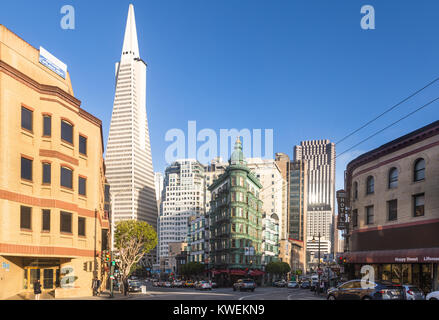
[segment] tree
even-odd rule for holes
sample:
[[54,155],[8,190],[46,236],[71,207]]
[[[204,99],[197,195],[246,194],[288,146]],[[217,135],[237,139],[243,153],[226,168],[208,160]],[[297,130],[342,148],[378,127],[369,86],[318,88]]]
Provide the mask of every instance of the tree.
[[158,242],[157,235],[152,226],[145,222],[132,220],[118,222],[116,225],[115,236],[115,246],[119,260],[118,263],[118,268],[123,282],[126,282],[129,276],[142,257],[156,247]]
[[280,275],[284,276],[291,271],[291,269],[288,263],[284,262],[271,262],[267,264],[266,268],[266,272],[267,272],[270,274],[278,276]]
[[186,277],[197,276],[201,274],[205,271],[205,265],[201,263],[197,262],[190,262],[181,266],[181,274]]

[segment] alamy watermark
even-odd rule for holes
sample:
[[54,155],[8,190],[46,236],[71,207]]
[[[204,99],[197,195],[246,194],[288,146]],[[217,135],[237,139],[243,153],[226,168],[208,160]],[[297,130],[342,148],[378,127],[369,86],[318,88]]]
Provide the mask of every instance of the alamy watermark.
[[361,14],[365,14],[364,15],[361,20],[360,24],[362,29],[365,30],[374,30],[375,28],[375,10],[373,6],[371,5],[363,5],[361,9]]
[[61,19],[60,24],[61,28],[65,30],[74,30],[75,28],[75,10],[73,6],[71,5],[63,5],[65,6],[61,7],[60,13],[63,15]]
[[[219,157],[225,160],[232,154],[236,139],[240,137],[245,158],[268,158],[273,159],[273,129],[249,129],[245,128],[240,130],[236,129],[219,129],[219,137],[215,130],[207,128],[201,130],[197,133],[197,126],[196,121],[188,121],[187,135],[182,129],[172,129],[168,130],[165,136],[165,142],[172,142],[167,148],[165,155],[165,161],[169,164],[179,159],[197,159],[201,164],[206,164],[213,159]],[[261,153],[264,146],[264,154]],[[264,140],[262,137],[264,132]]]

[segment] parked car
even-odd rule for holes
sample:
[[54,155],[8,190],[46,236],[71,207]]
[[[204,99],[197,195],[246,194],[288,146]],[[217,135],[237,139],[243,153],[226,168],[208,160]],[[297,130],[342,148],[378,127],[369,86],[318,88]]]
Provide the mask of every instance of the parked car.
[[295,281],[289,281],[287,285],[288,288],[299,288],[299,286],[297,282]]
[[163,283],[163,287],[169,288],[172,287],[172,283],[170,281],[166,281]]
[[287,285],[287,281],[286,281],[282,279],[282,280],[277,281],[273,284],[277,287],[286,287]]
[[327,293],[327,299],[330,300],[404,300],[404,291],[402,286],[384,282],[371,282],[367,283],[361,280],[353,280],[346,282],[335,288],[330,288]]
[[201,290],[212,290],[212,286],[209,282],[205,281],[199,281],[196,287],[196,289]]
[[301,289],[310,289],[310,282],[308,281],[303,281],[300,286]]
[[420,290],[417,286],[411,285],[403,285],[402,288],[403,286],[405,300],[425,300],[425,296],[421,289]]
[[211,282],[212,288],[218,288],[218,287],[217,283],[213,282]]
[[177,288],[182,288],[184,284],[183,281],[179,280],[174,280],[172,283],[172,287]]
[[432,292],[428,294],[427,295],[425,299],[426,300],[439,300],[439,291],[436,291]]
[[190,288],[194,287],[194,282],[190,280],[189,280],[185,282],[184,285],[185,288]]
[[241,291],[254,291],[256,287],[256,283],[251,279],[241,279],[234,283],[233,286],[233,291],[235,291],[239,289]]
[[140,292],[141,290],[141,282],[136,280],[132,280],[128,282],[128,291],[131,292]]

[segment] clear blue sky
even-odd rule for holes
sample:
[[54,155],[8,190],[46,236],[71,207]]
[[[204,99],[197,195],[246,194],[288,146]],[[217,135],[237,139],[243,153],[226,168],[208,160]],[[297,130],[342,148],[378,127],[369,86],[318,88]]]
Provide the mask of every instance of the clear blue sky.
[[[148,64],[147,106],[155,171],[161,171],[165,166],[164,153],[169,144],[163,138],[170,128],[186,129],[188,120],[197,120],[198,129],[243,128],[274,128],[274,152],[284,152],[292,155],[293,146],[302,140],[327,139],[337,141],[375,115],[397,102],[439,75],[439,2],[428,0],[414,1],[328,0],[216,0],[68,1],[16,1],[1,1],[0,22],[36,47],[43,46],[68,65],[76,95],[83,103],[83,108],[102,119],[104,126],[104,141],[108,134],[114,94],[114,64],[120,57],[128,5],[131,1],[135,6],[141,56]],[[353,157],[438,119],[439,107],[435,104],[411,117],[340,158],[337,164],[337,187],[342,186],[342,173],[347,161]],[[336,148],[338,153],[439,94],[439,83]],[[60,8],[67,3],[76,8],[76,31],[67,31],[60,29]],[[376,11],[376,30],[365,31],[360,28],[361,6],[372,4]]]

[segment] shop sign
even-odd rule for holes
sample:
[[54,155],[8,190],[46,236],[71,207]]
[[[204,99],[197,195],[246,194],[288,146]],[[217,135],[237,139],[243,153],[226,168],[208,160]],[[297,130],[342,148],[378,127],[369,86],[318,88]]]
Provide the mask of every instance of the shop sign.
[[67,65],[62,62],[42,47],[40,47],[40,51],[39,62],[46,67],[54,72],[60,76],[64,79],[66,79],[67,69]]

